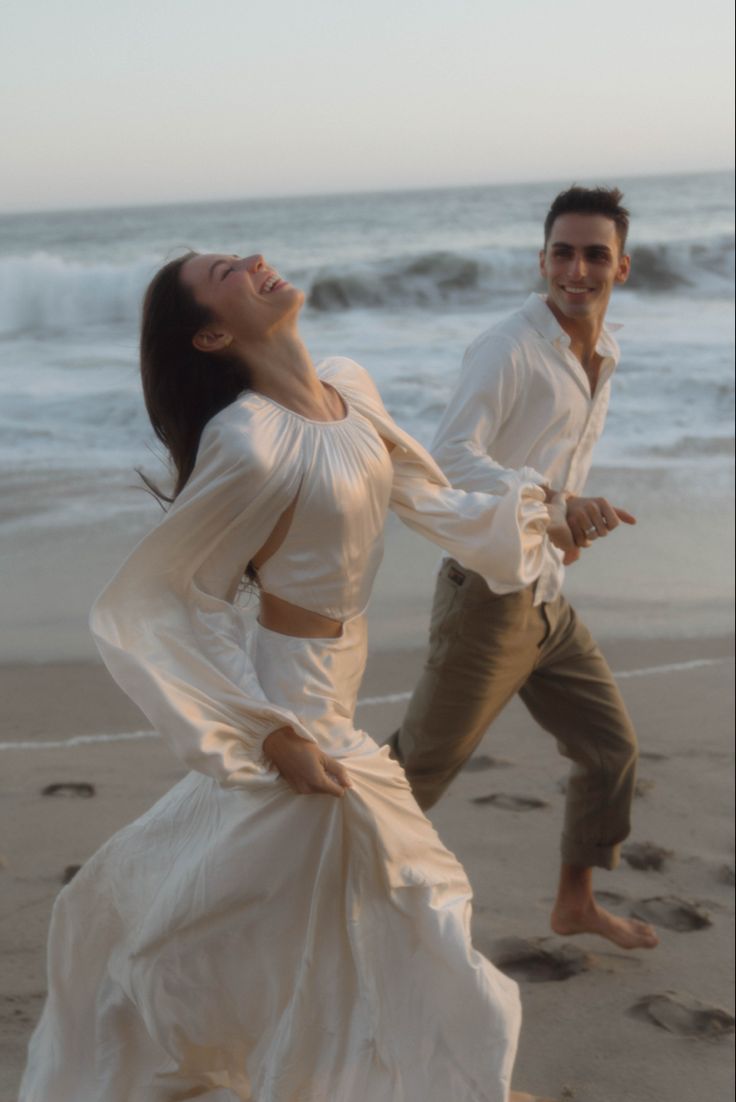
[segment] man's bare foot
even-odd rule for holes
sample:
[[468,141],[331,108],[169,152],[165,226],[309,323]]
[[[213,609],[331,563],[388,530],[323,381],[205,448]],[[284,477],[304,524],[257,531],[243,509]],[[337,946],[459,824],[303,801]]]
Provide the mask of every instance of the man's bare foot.
[[654,949],[659,943],[659,939],[654,928],[649,924],[633,919],[622,918],[612,914],[600,906],[594,899],[589,899],[582,908],[567,908],[557,903],[551,917],[551,927],[555,933],[565,936],[587,933],[597,934],[624,949]]

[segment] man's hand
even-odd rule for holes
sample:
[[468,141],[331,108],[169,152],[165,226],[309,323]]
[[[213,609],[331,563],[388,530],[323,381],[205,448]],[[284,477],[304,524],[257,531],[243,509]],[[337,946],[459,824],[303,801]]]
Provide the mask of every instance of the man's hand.
[[563,565],[569,565],[577,560],[580,555],[580,551],[576,545],[573,534],[567,522],[566,509],[566,501],[563,494],[556,493],[550,489],[544,489],[550,517],[550,523],[547,529],[547,535],[553,545],[564,551]]
[[576,547],[580,548],[589,547],[592,541],[605,536],[622,522],[629,525],[636,525],[636,518],[625,510],[611,505],[604,497],[580,497],[568,495],[566,505],[566,519]]
[[317,745],[299,736],[290,727],[283,727],[269,734],[263,744],[263,751],[268,760],[295,792],[299,794],[328,794],[338,797],[342,796],[345,790],[352,787],[348,772],[339,761],[325,754]]

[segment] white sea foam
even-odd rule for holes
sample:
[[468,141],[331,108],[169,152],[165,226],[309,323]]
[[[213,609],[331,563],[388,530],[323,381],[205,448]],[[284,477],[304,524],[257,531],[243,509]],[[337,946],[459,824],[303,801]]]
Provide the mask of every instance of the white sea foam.
[[25,256],[0,256],[0,334],[66,332],[85,326],[99,327],[135,324],[138,315],[141,293],[154,269],[150,258],[123,265],[100,262],[93,263],[70,260],[44,252],[35,252]]
[[[496,296],[518,296],[540,288],[535,248],[484,247],[460,252],[448,250],[382,257],[376,260],[326,265],[300,272],[311,308],[325,312],[354,309],[392,309],[403,306],[434,309],[444,303],[478,305]],[[95,329],[135,325],[143,292],[156,265],[149,254],[124,264],[71,260],[41,250],[27,255],[0,256],[0,335],[67,333],[85,326]],[[728,295],[734,285],[734,237],[725,233],[709,239],[663,242],[633,246],[630,289],[649,293],[676,292]]]
[[[74,523],[86,510],[98,516],[130,511],[133,468],[141,464],[158,478],[163,471],[151,454],[155,443],[143,409],[137,375],[137,319],[144,286],[159,263],[184,246],[245,254],[257,248],[307,292],[310,304],[303,314],[304,337],[317,357],[345,353],[365,364],[376,379],[391,413],[426,445],[452,392],[465,346],[477,333],[518,306],[537,285],[536,255],[544,212],[555,189],[548,184],[405,193],[0,217],[0,468],[3,478],[0,525]],[[687,462],[706,469],[725,464],[733,429],[733,189],[730,174],[622,182],[632,209],[633,272],[628,290],[616,293],[609,314],[626,325],[621,335],[623,358],[616,379],[606,433],[595,454],[605,463],[647,466]],[[64,508],[46,490],[51,472],[64,480]],[[101,493],[89,488],[96,475]]]

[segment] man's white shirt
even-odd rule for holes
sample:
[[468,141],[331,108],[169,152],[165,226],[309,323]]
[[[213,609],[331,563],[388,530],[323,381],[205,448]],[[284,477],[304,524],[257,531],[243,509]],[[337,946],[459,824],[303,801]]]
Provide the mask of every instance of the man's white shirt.
[[[499,476],[514,469],[530,481],[577,495],[583,491],[591,463],[593,447],[603,431],[610,393],[611,379],[621,353],[612,333],[613,326],[604,327],[595,350],[603,358],[595,393],[591,396],[590,383],[581,363],[570,350],[570,339],[547,306],[544,296],[532,294],[521,309],[482,333],[466,350],[459,383],[439,424],[431,451],[452,484],[465,490],[493,492]],[[560,592],[564,575],[561,553],[547,541],[544,564],[535,589],[535,604],[553,600]],[[493,592],[508,593],[512,588],[485,578]]]

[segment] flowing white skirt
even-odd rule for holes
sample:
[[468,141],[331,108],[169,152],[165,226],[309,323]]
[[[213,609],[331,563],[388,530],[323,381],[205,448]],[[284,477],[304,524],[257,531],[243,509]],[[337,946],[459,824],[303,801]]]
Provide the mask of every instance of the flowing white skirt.
[[49,998],[31,1044],[19,1102],[404,1102],[506,1102],[520,1023],[517,987],[470,946],[470,891],[464,872],[416,805],[400,767],[351,721],[365,659],[365,621],[356,617],[336,640],[300,640],[257,628],[249,644],[267,697],[298,713],[328,752],[342,758],[356,786],[342,798],[295,795],[279,777],[265,770],[245,788],[226,791],[205,775],[190,773],[139,819],[113,836],[59,894],[53,913],[48,952]]

